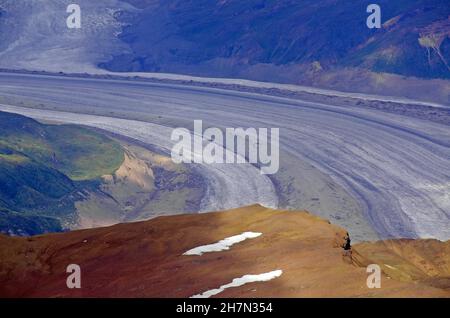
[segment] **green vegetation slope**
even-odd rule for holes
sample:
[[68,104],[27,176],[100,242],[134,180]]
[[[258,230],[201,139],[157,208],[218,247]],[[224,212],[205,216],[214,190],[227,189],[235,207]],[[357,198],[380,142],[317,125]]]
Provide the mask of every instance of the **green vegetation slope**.
[[29,235],[53,231],[60,231],[70,227],[76,220],[74,202],[83,198],[84,190],[96,188],[99,184],[99,177],[106,174],[110,174],[117,170],[124,160],[123,150],[118,143],[100,134],[84,128],[70,125],[45,125],[26,117],[14,114],[0,112],[0,232],[17,235]]

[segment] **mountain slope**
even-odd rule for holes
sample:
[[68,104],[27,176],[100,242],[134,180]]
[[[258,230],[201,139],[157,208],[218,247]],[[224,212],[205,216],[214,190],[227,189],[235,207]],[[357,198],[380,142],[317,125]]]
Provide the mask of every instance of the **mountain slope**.
[[236,77],[297,83],[307,80],[312,84],[326,77],[329,72],[350,68],[372,72],[382,72],[426,78],[450,79],[450,7],[447,0],[380,0],[376,2],[382,7],[382,29],[368,29],[366,25],[368,0],[359,1],[331,0],[316,1],[312,0],[247,0],[196,1],[176,0],[160,1],[110,0],[99,3],[85,0],[77,1],[82,10],[82,28],[76,30],[65,27],[67,1],[57,0],[43,1],[35,0],[1,0],[0,5],[0,68],[76,72],[95,72],[98,65],[113,71],[144,71],[169,72],[222,77]]
[[355,262],[363,266],[374,263],[380,264],[386,274],[395,279],[406,282],[420,282],[450,291],[450,240],[444,243],[437,240],[400,240],[392,240],[373,242],[366,242],[357,244],[353,255]]
[[[244,275],[282,271],[280,276],[268,281],[248,283],[238,287],[227,288],[217,295],[223,297],[390,297],[397,296],[434,297],[450,297],[448,281],[441,280],[439,287],[424,280],[404,281],[382,274],[381,289],[368,289],[366,283],[368,275],[362,260],[367,260],[373,254],[370,249],[351,248],[346,231],[308,213],[296,211],[278,211],[255,205],[228,211],[190,215],[166,216],[143,222],[116,225],[111,227],[24,238],[15,238],[0,236],[0,296],[12,297],[188,297],[216,288]],[[234,245],[227,250],[205,253],[201,255],[183,255],[188,250],[248,231],[262,234]],[[404,262],[424,252],[427,258],[422,261],[432,263],[436,251],[448,249],[449,243],[433,241],[438,248],[427,252],[421,246],[401,255]],[[66,284],[66,267],[70,264],[78,264],[81,268],[81,289],[67,289]],[[397,252],[388,245],[378,244],[377,261],[384,269],[393,259],[383,257],[383,253]],[[440,260],[442,271],[438,273],[428,272],[436,278],[448,276],[450,260],[448,256]],[[402,270],[406,273],[410,270],[406,266]]]
[[71,3],[64,0],[0,0],[0,67],[11,69],[26,69],[37,70],[86,72],[96,70],[96,64],[108,59],[114,52],[126,52],[127,46],[116,38],[122,27],[115,17],[117,12],[133,10],[132,6],[119,0],[104,0],[100,2],[96,1],[80,0],[75,2],[81,6],[82,14],[82,29],[67,29],[66,20],[69,15],[66,11],[67,6]]
[[76,221],[74,202],[82,198],[82,192],[87,189],[96,188],[98,183],[97,179],[106,174],[114,172],[123,162],[123,151],[119,144],[101,135],[80,127],[70,126],[45,125],[26,117],[9,113],[0,112],[0,231],[9,234],[30,235],[45,232],[59,231],[68,227]]
[[[193,1],[173,0],[169,1],[148,1],[119,37],[133,49],[131,53],[117,56],[106,66],[113,70],[174,72],[179,68],[211,75],[232,76],[245,70],[248,75],[256,74],[263,65],[300,67],[299,71],[316,73],[340,67],[356,67],[372,71],[430,78],[450,78],[450,25],[449,21],[450,7],[446,0],[408,0],[394,1],[383,0],[376,2],[381,6],[383,28],[370,30],[366,25],[366,8],[372,1],[341,1],[329,0],[321,1],[303,0],[273,1],[259,0],[241,1],[235,0],[217,1],[199,0]],[[124,15],[123,22],[129,23],[128,17]]]

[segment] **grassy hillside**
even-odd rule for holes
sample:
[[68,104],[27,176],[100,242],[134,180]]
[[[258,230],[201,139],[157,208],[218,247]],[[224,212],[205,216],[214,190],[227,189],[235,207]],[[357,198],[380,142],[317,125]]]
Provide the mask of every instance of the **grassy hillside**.
[[23,235],[28,234],[34,234],[51,231],[60,231],[76,221],[74,202],[82,197],[84,189],[92,188],[98,185],[97,179],[102,175],[114,172],[123,163],[124,155],[120,145],[104,136],[86,129],[74,126],[68,126],[44,125],[23,116],[8,113],[0,112],[0,232]]
[[43,125],[31,119],[22,116],[6,113],[0,113],[0,146],[8,147],[40,163],[58,170],[74,180],[89,180],[114,171],[123,161],[122,151],[120,145],[112,141],[107,137],[89,130],[70,125]]
[[[427,78],[450,78],[450,24],[449,20],[450,10],[448,0],[380,0],[375,2],[381,6],[383,27],[379,29],[368,29],[366,25],[367,14],[366,7],[374,1],[321,0],[286,0],[282,1],[268,0],[228,0],[220,1],[198,0],[193,1],[179,0],[160,1],[150,0],[145,1],[125,0],[142,9],[133,15],[125,14],[119,17],[127,25],[120,38],[131,46],[133,52],[115,58],[102,66],[118,71],[152,71],[200,73],[200,75],[258,77],[261,66],[306,66],[300,69],[302,73],[311,69],[315,71],[352,67],[378,72],[385,72]],[[297,80],[293,74],[287,81]]]

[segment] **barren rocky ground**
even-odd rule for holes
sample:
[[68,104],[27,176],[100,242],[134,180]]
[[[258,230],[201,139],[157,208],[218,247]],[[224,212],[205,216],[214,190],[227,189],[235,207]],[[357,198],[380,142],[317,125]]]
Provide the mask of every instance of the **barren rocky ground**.
[[[277,270],[283,271],[280,276],[269,281],[249,283],[242,286],[229,288],[217,295],[227,297],[450,297],[448,276],[450,272],[449,243],[430,240],[409,241],[405,240],[383,243],[357,244],[351,248],[347,232],[343,229],[306,212],[274,210],[256,205],[223,212],[159,217],[149,221],[117,225],[109,227],[24,238],[0,236],[0,296],[9,297],[188,297],[216,288],[244,275],[265,273]],[[228,250],[207,253],[200,255],[182,255],[192,248],[217,242],[225,238],[248,231],[262,233],[260,236],[235,244]],[[383,270],[380,289],[368,289],[367,284],[366,262],[379,264]],[[82,289],[67,289],[66,284],[66,267],[73,263],[81,266]]]

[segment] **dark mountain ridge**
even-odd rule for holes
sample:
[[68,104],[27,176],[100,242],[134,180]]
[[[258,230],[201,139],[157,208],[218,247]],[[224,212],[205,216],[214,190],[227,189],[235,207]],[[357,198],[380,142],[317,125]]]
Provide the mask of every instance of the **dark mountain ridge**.
[[[286,75],[285,80],[297,82],[301,76],[318,76],[324,72],[344,68],[352,68],[426,78],[450,78],[449,58],[450,54],[450,4],[444,0],[420,0],[378,1],[382,11],[382,29],[369,29],[366,25],[367,14],[366,7],[373,1],[297,0],[272,1],[268,0],[251,0],[247,1],[229,0],[216,1],[200,0],[191,1],[181,0],[147,1],[139,2],[141,10],[134,14],[121,14],[118,19],[126,24],[120,38],[131,47],[132,52],[117,56],[100,66],[116,71],[180,72],[212,76],[240,76],[258,78],[262,67],[273,67],[288,66],[296,69],[298,73]],[[139,3],[128,0],[135,5]]]

